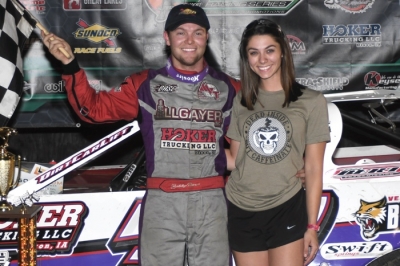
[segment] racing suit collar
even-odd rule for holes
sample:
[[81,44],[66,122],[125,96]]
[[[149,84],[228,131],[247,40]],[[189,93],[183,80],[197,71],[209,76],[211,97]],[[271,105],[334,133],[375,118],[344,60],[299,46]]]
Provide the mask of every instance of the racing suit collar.
[[172,62],[170,58],[169,57],[167,63],[166,67],[168,74],[175,79],[186,83],[190,83],[194,84],[200,82],[207,74],[209,70],[209,68],[206,62],[203,63],[204,67],[203,70],[198,73],[191,74],[187,73],[182,73],[182,71],[179,71],[173,67]]

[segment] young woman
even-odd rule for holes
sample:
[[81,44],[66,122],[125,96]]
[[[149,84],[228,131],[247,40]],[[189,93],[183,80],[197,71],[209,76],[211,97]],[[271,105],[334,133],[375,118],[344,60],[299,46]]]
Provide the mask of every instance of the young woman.
[[[240,45],[240,64],[242,88],[234,100],[231,123],[227,135],[231,140],[230,152],[228,152],[228,169],[232,171],[226,187],[228,201],[228,227],[230,244],[237,266],[274,266],[278,265],[291,266],[299,266],[306,265],[314,259],[319,247],[317,236],[318,227],[317,220],[322,190],[323,159],[326,142],[330,140],[328,121],[327,102],[321,93],[304,87],[295,81],[294,65],[288,41],[278,24],[266,19],[259,19],[250,23],[243,32]],[[299,179],[295,177],[297,171],[304,167],[306,173],[304,190]]]

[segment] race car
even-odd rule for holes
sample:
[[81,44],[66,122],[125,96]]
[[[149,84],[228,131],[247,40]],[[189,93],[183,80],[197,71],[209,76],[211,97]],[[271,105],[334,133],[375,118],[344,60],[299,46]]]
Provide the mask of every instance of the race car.
[[[28,200],[39,199],[33,205],[42,207],[36,218],[36,231],[37,265],[138,265],[138,253],[139,223],[141,202],[145,192],[146,175],[143,166],[145,159],[143,148],[139,150],[132,163],[125,165],[119,165],[84,167],[86,163],[106,152],[109,148],[123,141],[139,130],[137,123],[132,122],[55,165],[43,165],[35,163],[24,163],[21,170],[27,173],[25,183],[10,191],[8,197],[10,202],[17,206],[23,205],[30,209]],[[389,125],[389,130],[376,129],[378,119],[373,123],[360,116],[351,121],[371,127],[365,133],[382,131],[384,139],[392,144],[351,147],[338,147],[345,123],[343,113],[338,107],[342,103],[398,102],[400,95],[397,91],[377,91],[325,94],[328,104],[331,138],[331,142],[327,144],[324,163],[323,192],[318,221],[320,228],[319,234],[320,250],[311,265],[326,266],[365,266],[400,265],[400,142],[395,131],[396,123],[385,116],[380,121]],[[1,219],[0,224],[0,265],[18,265],[18,221],[14,219]]]

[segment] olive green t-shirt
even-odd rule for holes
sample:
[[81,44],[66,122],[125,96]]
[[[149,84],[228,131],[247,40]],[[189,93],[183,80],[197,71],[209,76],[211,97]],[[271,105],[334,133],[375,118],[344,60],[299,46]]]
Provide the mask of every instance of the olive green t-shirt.
[[241,92],[234,99],[231,121],[227,135],[231,139],[241,142],[236,160],[236,167],[231,173],[226,186],[227,199],[242,209],[250,211],[258,211],[270,209],[280,205],[295,195],[301,188],[301,181],[294,175],[305,166],[303,157],[306,145],[316,143],[330,141],[330,136],[328,122],[327,102],[322,93],[311,89],[305,89],[297,101],[290,103],[289,107],[282,107],[284,100],[284,94],[283,90],[275,92],[259,91],[258,100],[252,111],[248,110],[240,104]]

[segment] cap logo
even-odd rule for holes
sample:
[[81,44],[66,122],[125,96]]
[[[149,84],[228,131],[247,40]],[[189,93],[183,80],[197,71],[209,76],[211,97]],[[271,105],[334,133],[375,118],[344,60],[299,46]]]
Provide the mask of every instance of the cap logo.
[[181,13],[180,11],[179,15],[183,14],[184,15],[196,15],[196,11],[192,10],[188,8],[181,10]]

